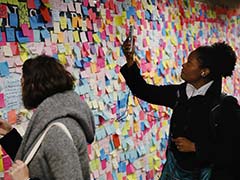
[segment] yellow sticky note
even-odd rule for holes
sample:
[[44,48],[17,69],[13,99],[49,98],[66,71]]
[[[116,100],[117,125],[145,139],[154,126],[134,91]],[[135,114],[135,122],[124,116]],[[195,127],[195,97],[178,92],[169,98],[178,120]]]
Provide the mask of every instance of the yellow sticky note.
[[58,35],[58,41],[59,43],[63,43],[64,41],[64,33],[63,32],[59,32]]
[[93,37],[94,41],[98,43],[102,42],[101,41],[101,40],[96,32],[95,34],[94,32]]
[[131,114],[129,115],[133,114],[133,110],[132,106],[129,106],[128,109],[128,114]]
[[115,40],[115,35],[111,34],[109,34],[109,41],[114,42]]
[[137,180],[137,178],[136,174],[131,174],[127,175],[127,180]]
[[119,83],[124,82],[125,82],[125,80],[123,76],[121,76],[123,75],[119,73],[118,77],[118,81]]
[[19,3],[18,0],[8,0],[8,4],[17,5],[18,7]]
[[92,63],[91,62],[90,67],[92,73],[96,73],[97,72],[97,68],[96,63]]
[[58,58],[61,64],[65,65],[67,62],[67,60],[65,54],[58,54]]
[[114,24],[117,26],[121,26],[123,24],[122,21],[123,23],[122,16],[115,16],[114,19]]
[[20,55],[21,60],[24,62],[28,59],[28,53],[26,52],[21,52]]
[[64,46],[66,50],[65,54],[68,55],[72,55],[72,50],[69,43],[65,43]]
[[61,29],[66,29],[67,27],[67,21],[66,17],[62,16],[60,16],[60,25]]
[[157,146],[151,146],[150,148],[150,152],[153,152],[157,150],[156,147]]
[[0,172],[4,172],[3,162],[2,155],[0,155]]
[[139,124],[136,120],[133,125],[133,129],[135,133],[139,132],[139,128],[140,130],[139,125]]
[[73,31],[74,42],[80,42],[79,34],[78,31]]
[[117,179],[119,179],[119,180],[123,178],[123,177],[122,173],[117,173]]
[[154,166],[153,159],[152,155],[149,155],[148,160],[149,168],[152,169],[153,169]]

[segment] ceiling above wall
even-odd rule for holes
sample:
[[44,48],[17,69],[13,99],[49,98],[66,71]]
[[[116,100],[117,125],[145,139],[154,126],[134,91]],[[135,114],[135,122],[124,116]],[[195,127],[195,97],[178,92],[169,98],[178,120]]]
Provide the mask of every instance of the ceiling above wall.
[[230,8],[240,8],[240,0],[194,0],[197,1],[204,2],[210,5],[211,6],[218,6]]

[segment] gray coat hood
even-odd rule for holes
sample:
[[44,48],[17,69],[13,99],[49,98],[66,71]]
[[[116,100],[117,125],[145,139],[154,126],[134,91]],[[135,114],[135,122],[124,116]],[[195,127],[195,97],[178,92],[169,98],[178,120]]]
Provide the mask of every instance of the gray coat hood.
[[89,143],[93,142],[94,138],[95,130],[94,119],[91,111],[88,106],[85,102],[81,100],[79,95],[73,91],[67,91],[62,93],[58,93],[45,99],[37,108],[34,113],[29,123],[16,157],[16,159],[23,159],[23,158],[41,134],[50,123],[57,120],[65,117],[70,118],[78,123],[81,127],[86,137],[87,142]]

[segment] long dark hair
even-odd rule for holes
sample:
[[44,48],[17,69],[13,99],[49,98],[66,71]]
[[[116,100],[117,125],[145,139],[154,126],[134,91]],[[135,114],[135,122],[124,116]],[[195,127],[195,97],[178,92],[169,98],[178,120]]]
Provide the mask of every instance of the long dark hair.
[[29,59],[24,62],[22,70],[23,71],[22,80],[22,97],[25,108],[30,109],[36,108],[43,100],[52,95],[56,93],[63,92],[67,90],[72,90],[74,86],[74,79],[72,75],[67,71],[65,69],[63,65],[61,65],[57,59],[45,55],[41,55],[34,58]]

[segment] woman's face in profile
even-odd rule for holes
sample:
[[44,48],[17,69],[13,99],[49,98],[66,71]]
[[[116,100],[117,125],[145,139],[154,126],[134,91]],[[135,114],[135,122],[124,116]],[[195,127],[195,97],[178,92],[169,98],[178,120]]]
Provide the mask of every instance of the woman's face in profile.
[[197,55],[196,51],[192,51],[188,57],[187,62],[182,65],[181,78],[187,82],[193,85],[200,81],[203,77],[201,75],[202,70],[200,62],[197,59]]

